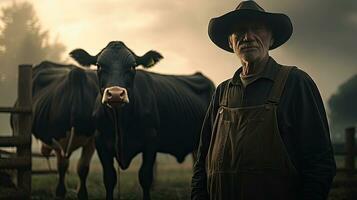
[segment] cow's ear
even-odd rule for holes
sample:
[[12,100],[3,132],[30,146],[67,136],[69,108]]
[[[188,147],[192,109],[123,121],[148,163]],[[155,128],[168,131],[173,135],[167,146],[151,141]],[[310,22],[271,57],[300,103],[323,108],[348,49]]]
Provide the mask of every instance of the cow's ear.
[[90,55],[89,53],[82,49],[74,49],[76,50],[72,50],[69,54],[73,59],[77,61],[80,65],[85,66],[95,65],[97,61],[97,57],[95,56]]
[[139,55],[136,59],[136,61],[138,65],[142,65],[145,68],[149,68],[153,66],[160,61],[163,57],[161,54],[155,51],[151,50],[152,51],[149,51],[142,56],[140,57]]

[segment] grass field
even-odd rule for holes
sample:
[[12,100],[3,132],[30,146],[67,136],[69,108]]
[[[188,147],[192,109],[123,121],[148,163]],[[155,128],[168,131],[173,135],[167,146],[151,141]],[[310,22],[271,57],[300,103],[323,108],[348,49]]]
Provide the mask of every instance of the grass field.
[[[184,163],[178,164],[174,158],[167,155],[159,154],[157,160],[157,174],[155,183],[152,192],[152,200],[186,200],[190,199],[190,184],[192,173],[192,160],[189,155]],[[138,176],[137,174],[141,161],[140,155],[133,160],[129,169],[125,171],[121,171],[120,178],[120,183],[121,199],[128,200],[138,200],[142,199],[140,186],[138,182]],[[352,175],[339,172],[335,178],[332,189],[329,196],[329,200],[357,200],[357,174]],[[53,199],[55,187],[57,183],[57,175],[41,175],[32,177],[32,199],[41,200]],[[102,171],[100,163],[96,155],[95,156],[92,163],[87,185],[89,195],[89,199],[105,199],[105,190],[102,178]],[[78,178],[75,172],[76,166],[76,158],[78,158],[78,152],[76,152],[71,160],[69,172],[66,177],[67,191],[66,199],[76,199],[76,189]],[[33,160],[33,169],[48,169],[47,161],[40,159]],[[341,167],[344,158],[338,157],[337,160],[338,166]],[[51,162],[52,169],[56,167],[55,158]],[[118,195],[115,190],[115,198]]]
[[[159,154],[157,160],[157,174],[155,183],[152,192],[152,199],[157,200],[184,200],[189,199],[190,189],[190,184],[192,173],[192,160],[190,156],[187,157],[185,162],[179,165],[174,158],[167,155]],[[138,179],[138,171],[141,161],[140,155],[133,160],[130,168],[120,173],[120,183],[121,199],[128,200],[137,200],[142,199],[141,190]],[[41,175],[32,177],[32,198],[38,200],[42,200],[53,198],[54,190],[57,183],[57,175]],[[92,161],[90,172],[88,179],[87,186],[89,195],[89,199],[105,199],[105,190],[102,178],[102,171],[100,163],[96,155]],[[67,194],[66,199],[76,199],[76,188],[78,180],[77,174],[75,173],[76,165],[76,159],[71,159],[69,172],[66,177],[67,189]],[[43,161],[36,160],[33,164],[35,169],[36,168],[46,169],[48,165]],[[55,168],[55,160],[51,161],[51,166]],[[117,197],[117,189],[115,192],[115,197]]]

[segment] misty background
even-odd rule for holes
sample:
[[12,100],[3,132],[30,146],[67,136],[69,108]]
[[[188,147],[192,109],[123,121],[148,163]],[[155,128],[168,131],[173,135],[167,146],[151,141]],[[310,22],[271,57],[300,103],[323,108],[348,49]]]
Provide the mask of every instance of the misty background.
[[[240,1],[200,0],[180,0],[175,1],[159,0],[63,0],[59,1],[37,0],[20,1],[6,0],[0,0],[0,106],[11,106],[16,98],[17,64],[26,63],[37,64],[44,59],[64,63],[76,63],[68,56],[68,52],[76,48],[82,48],[94,55],[100,51],[109,42],[113,40],[121,40],[130,48],[140,55],[152,49],[156,50],[163,54],[164,58],[157,66],[153,67],[150,71],[169,74],[189,74],[200,71],[213,80],[216,85],[232,76],[240,65],[238,58],[233,54],[224,51],[215,46],[210,40],[207,33],[207,27],[210,19],[224,14],[234,9]],[[279,48],[270,52],[271,56],[281,64],[294,65],[305,71],[313,78],[321,93],[329,118],[331,129],[331,135],[334,140],[342,140],[341,134],[346,126],[354,126],[357,121],[357,53],[356,48],[357,42],[355,38],[357,33],[357,1],[353,0],[334,1],[330,0],[316,0],[312,1],[304,0],[268,1],[256,0],[266,11],[284,13],[289,16],[293,24],[294,30],[291,39],[285,44]],[[0,134],[10,133],[8,115],[0,114]]]

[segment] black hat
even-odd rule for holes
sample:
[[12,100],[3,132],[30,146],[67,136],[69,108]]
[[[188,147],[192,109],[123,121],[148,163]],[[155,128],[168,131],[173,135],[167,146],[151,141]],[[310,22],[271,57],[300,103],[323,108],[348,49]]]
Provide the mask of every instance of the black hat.
[[271,28],[274,42],[270,49],[274,49],[285,43],[290,37],[292,33],[293,29],[290,19],[287,15],[279,13],[271,13],[267,12],[254,1],[242,1],[235,10],[216,18],[212,18],[209,23],[208,29],[208,33],[211,40],[219,47],[225,50],[233,53],[233,50],[229,47],[228,37],[232,32],[232,26],[243,22],[246,20],[251,20],[264,21]]

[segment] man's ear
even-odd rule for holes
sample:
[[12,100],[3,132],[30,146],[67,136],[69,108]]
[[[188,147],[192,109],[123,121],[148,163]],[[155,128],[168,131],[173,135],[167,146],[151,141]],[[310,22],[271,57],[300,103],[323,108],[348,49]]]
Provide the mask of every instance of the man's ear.
[[229,34],[228,39],[229,46],[232,50],[233,48],[232,41],[231,40],[232,36],[230,35]]
[[268,47],[272,47],[275,41],[273,37],[272,37],[270,41],[270,46]]

